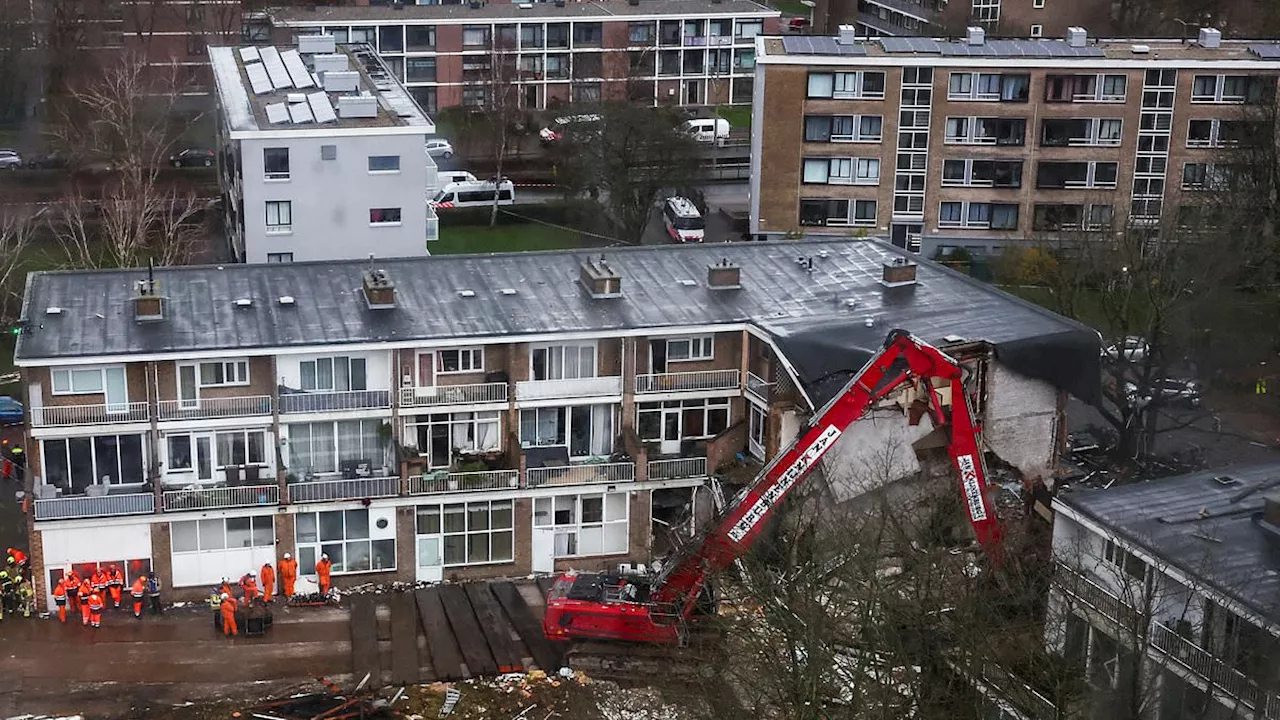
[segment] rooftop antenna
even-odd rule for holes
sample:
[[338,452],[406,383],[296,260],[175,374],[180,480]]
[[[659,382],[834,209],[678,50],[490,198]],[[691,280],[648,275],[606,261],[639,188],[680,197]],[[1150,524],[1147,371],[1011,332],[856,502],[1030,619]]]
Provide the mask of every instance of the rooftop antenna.
[[155,290],[154,273],[154,258],[148,258],[148,275],[147,286],[148,294],[153,294]]

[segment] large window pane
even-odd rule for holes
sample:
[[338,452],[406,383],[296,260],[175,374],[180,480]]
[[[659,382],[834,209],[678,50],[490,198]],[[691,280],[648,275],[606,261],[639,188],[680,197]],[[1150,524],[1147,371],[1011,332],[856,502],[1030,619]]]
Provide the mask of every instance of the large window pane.
[[252,546],[252,531],[250,518],[226,518],[227,548],[247,548]]
[[417,534],[438,534],[441,530],[441,523],[439,506],[418,507],[416,519],[416,528]]
[[486,532],[467,535],[467,561],[471,563],[479,563],[488,562],[489,558],[489,536]]
[[395,540],[376,540],[372,542],[372,564],[371,569],[375,570],[388,569],[396,568],[395,544]]
[[345,539],[343,527],[344,513],[341,511],[319,512],[319,538],[321,542],[338,541]]
[[361,541],[349,542],[345,544],[345,560],[344,571],[353,572],[368,571],[371,567],[371,551],[370,544],[366,539]]
[[332,563],[331,570],[335,572],[343,572],[347,570],[344,564],[344,552],[342,543],[330,543],[320,545],[321,554],[327,554]]
[[316,514],[312,513],[295,515],[296,531],[296,539],[298,543],[314,543],[318,541],[317,521]]
[[218,550],[225,549],[226,545],[224,533],[224,521],[221,519],[199,520],[199,545],[201,550]]
[[491,515],[490,519],[491,525],[494,529],[509,529],[513,527],[513,512],[512,501],[508,500],[502,501],[493,501],[491,504]]
[[96,458],[96,474],[102,484],[117,484],[123,482],[119,469],[119,461],[118,444],[116,436],[100,436],[93,439]]
[[369,536],[369,515],[367,510],[350,510],[345,512],[346,532],[345,536],[347,540],[367,539]]
[[198,525],[196,521],[176,522],[170,524],[171,538],[171,548],[173,552],[194,552],[199,550],[198,533]]
[[275,541],[274,535],[273,518],[270,516],[257,516],[252,519],[252,544],[256,547],[274,547]]
[[513,531],[494,532],[491,537],[491,560],[496,562],[513,560]]
[[465,510],[463,505],[457,504],[444,506],[444,533],[460,533],[465,531]]
[[467,506],[467,527],[469,531],[489,530],[489,520],[488,503],[481,503],[469,503]]
[[465,535],[445,535],[443,539],[444,553],[444,563],[447,565],[457,565],[466,563],[465,550]]

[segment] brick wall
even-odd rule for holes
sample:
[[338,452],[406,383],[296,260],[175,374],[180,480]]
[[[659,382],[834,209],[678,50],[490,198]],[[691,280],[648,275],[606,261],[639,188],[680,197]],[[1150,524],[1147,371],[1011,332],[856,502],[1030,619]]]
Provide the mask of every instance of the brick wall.
[[[740,417],[728,428],[707,443],[707,463],[708,471],[714,473],[719,467],[728,462],[735,460],[737,453],[746,451],[748,434],[748,423],[745,418]],[[745,412],[745,403],[740,400],[735,400],[732,410],[732,417],[737,417],[738,413]]]
[[[276,393],[277,385],[271,356],[248,357],[249,371],[249,384],[220,387],[202,387],[199,392],[201,398],[221,398],[272,395]],[[160,362],[155,364],[160,400],[178,400],[177,362]]]

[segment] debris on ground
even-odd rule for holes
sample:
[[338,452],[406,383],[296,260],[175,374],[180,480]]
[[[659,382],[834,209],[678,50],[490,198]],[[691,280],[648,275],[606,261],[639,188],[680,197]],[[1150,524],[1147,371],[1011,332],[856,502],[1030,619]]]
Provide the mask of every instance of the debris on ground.
[[401,714],[392,710],[391,706],[404,696],[405,688],[400,688],[388,698],[379,697],[377,693],[365,689],[368,675],[349,693],[344,693],[341,688],[326,679],[319,679],[327,691],[292,695],[287,698],[260,703],[246,710],[246,716],[260,720],[314,720],[346,718],[359,718],[371,720],[382,718],[399,718]]

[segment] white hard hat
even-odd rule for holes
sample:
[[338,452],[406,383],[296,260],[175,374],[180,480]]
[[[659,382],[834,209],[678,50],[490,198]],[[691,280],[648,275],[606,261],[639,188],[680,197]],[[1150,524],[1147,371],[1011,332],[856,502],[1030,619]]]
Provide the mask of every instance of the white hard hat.
[[285,553],[283,557],[285,558],[283,559],[290,559],[291,557],[290,553]]
[[321,558],[322,559],[328,559],[328,555],[322,553]]
[[221,593],[221,599],[225,599],[224,600],[229,598],[229,595],[226,593]]

